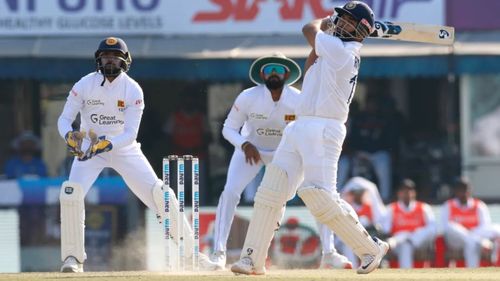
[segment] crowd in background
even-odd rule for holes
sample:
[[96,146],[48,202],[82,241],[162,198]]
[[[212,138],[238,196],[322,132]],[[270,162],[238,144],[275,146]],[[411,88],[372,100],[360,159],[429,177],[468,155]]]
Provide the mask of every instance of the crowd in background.
[[[395,201],[387,205],[383,204],[381,197],[375,184],[361,177],[354,177],[348,181],[342,191],[343,198],[350,203],[365,228],[372,234],[386,238],[391,247],[388,259],[393,261],[392,267],[411,268],[437,265],[440,256],[444,257],[442,263],[453,260],[462,262],[466,266],[472,268],[481,266],[500,265],[500,260],[498,256],[500,249],[500,225],[492,223],[488,206],[482,201],[472,196],[472,186],[466,178],[460,177],[452,182],[453,196],[442,204],[439,209],[440,217],[436,218],[430,205],[417,199],[417,185],[410,179],[403,179],[397,186],[397,195]],[[339,242],[339,248],[356,266],[358,262],[352,251]],[[449,266],[447,263],[440,266]]]

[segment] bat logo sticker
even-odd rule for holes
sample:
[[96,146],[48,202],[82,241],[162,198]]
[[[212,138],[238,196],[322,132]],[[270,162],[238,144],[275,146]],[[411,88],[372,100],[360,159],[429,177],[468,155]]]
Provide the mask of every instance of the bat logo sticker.
[[441,39],[445,39],[450,37],[450,36],[449,32],[443,29],[442,28],[439,32],[439,38]]

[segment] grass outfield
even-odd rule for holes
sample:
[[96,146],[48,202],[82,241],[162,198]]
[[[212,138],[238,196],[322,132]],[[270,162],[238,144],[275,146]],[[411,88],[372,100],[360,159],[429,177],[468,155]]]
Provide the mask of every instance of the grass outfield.
[[461,269],[451,268],[444,269],[424,269],[410,270],[388,269],[380,269],[368,275],[357,275],[354,270],[270,270],[266,276],[246,276],[242,275],[236,276],[229,271],[220,272],[188,273],[166,273],[144,272],[91,272],[76,274],[46,273],[30,273],[8,274],[0,274],[0,281],[15,281],[19,280],[26,281],[36,281],[40,280],[47,281],[53,280],[62,281],[77,281],[81,280],[94,281],[102,281],[106,280],[115,281],[129,280],[152,281],[171,281],[175,280],[190,281],[210,281],[243,280],[255,279],[296,281],[331,280],[444,280],[500,280],[500,268]]

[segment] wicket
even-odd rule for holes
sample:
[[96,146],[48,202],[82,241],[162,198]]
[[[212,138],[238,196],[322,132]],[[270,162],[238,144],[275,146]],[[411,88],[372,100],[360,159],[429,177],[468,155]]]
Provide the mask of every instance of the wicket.
[[175,267],[172,264],[172,245],[171,228],[170,195],[167,188],[164,194],[164,201],[165,205],[164,214],[164,238],[166,243],[165,256],[167,270],[177,269],[181,271],[185,271],[185,253],[184,234],[185,196],[185,167],[186,163],[191,163],[191,169],[192,213],[193,242],[192,257],[192,267],[195,272],[199,269],[199,235],[200,231],[199,214],[199,159],[190,155],[185,155],[181,157],[174,155],[169,155],[168,157],[164,157],[162,169],[163,179],[165,186],[172,188],[171,178],[172,170],[172,166],[176,167],[176,175],[175,180],[177,187],[177,198],[179,203],[177,223],[178,227],[178,242],[177,244],[178,262]]

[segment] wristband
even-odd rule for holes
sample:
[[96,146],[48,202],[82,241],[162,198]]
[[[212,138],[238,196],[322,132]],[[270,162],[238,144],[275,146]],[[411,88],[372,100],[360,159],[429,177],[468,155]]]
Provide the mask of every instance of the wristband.
[[250,142],[246,141],[241,145],[241,149],[244,151],[246,147],[246,146],[250,145]]

